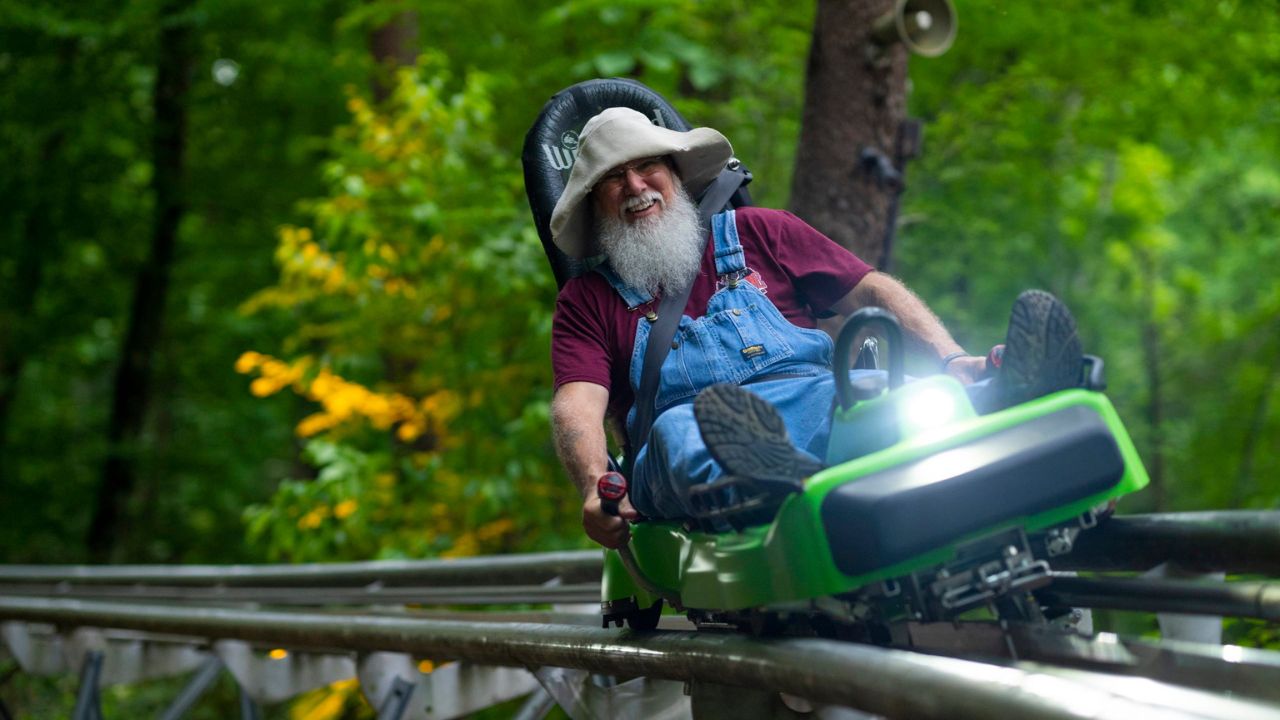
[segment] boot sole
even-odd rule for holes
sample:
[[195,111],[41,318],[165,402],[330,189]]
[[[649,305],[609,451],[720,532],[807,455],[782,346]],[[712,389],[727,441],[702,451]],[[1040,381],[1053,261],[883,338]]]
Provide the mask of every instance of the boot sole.
[[1007,406],[1021,403],[1056,391],[1079,386],[1082,369],[1082,350],[1075,321],[1067,307],[1051,294],[1035,289],[1021,294],[1012,308],[1001,369],[998,378],[1002,398]]
[[703,439],[711,455],[727,473],[757,480],[796,483],[822,469],[822,465],[796,449],[792,444],[784,422],[774,407],[763,399],[737,386],[719,383],[703,390],[694,401],[694,413]]

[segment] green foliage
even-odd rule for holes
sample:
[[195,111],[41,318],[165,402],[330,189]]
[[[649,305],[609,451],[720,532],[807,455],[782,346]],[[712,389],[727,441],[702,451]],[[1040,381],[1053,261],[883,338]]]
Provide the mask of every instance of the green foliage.
[[[83,561],[83,539],[100,477],[113,381],[134,283],[151,231],[151,96],[154,83],[157,27],[166,22],[190,22],[197,37],[188,107],[186,204],[161,344],[153,360],[156,384],[145,436],[138,449],[140,476],[125,535],[116,539],[119,558],[140,561],[225,561],[253,559],[238,513],[246,502],[263,498],[296,454],[289,428],[293,408],[266,405],[242,394],[243,381],[230,366],[238,349],[281,333],[272,322],[238,316],[233,310],[254,290],[270,282],[274,271],[261,239],[289,215],[296,200],[319,185],[314,173],[324,137],[343,111],[338,87],[351,79],[350,70],[334,61],[330,10],[289,0],[265,5],[239,2],[201,3],[198,12],[166,17],[156,2],[0,3],[0,211],[0,387],[13,392],[7,413],[0,405],[0,480],[6,508],[0,530],[4,561],[18,562]],[[226,84],[214,80],[214,62],[234,58],[240,72]]]
[[284,227],[276,254],[282,279],[247,302],[246,311],[286,310],[298,325],[282,344],[288,364],[253,352],[242,358],[241,370],[257,372],[254,394],[266,395],[288,386],[321,406],[295,429],[310,441],[305,458],[319,469],[318,478],[283,482],[270,504],[249,510],[251,532],[273,558],[309,560],[398,556],[465,555],[577,542],[575,503],[564,488],[548,446],[549,320],[554,288],[531,230],[518,212],[521,188],[517,168],[493,147],[492,102],[480,73],[453,82],[441,58],[427,55],[418,68],[399,71],[389,99],[375,107],[355,93],[348,101],[352,121],[337,130],[323,174],[330,194],[303,204],[315,228]]
[[1087,349],[1107,359],[1111,391],[1158,482],[1129,508],[1274,507],[1280,501],[1279,460],[1269,449],[1280,427],[1276,403],[1276,330],[1280,309],[1264,268],[1275,267],[1279,199],[1274,164],[1280,132],[1276,69],[1280,68],[1279,18],[1267,7],[1235,2],[1169,7],[1130,2],[1044,6],[981,2],[963,5],[964,23],[954,50],[939,60],[913,63],[914,111],[928,119],[926,153],[911,169],[912,190],[906,197],[899,270],[973,348],[997,343],[1009,301],[1021,287],[1041,286],[1062,295],[1077,312]]

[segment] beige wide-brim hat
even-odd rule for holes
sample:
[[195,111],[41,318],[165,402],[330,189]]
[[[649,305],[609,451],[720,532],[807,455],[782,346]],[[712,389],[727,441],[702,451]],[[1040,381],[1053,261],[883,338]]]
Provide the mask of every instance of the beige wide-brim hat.
[[695,198],[723,171],[733,152],[730,143],[722,134],[712,128],[696,128],[686,132],[674,131],[655,125],[640,112],[624,107],[614,107],[605,110],[589,119],[579,136],[577,157],[564,190],[553,211],[550,224],[553,240],[562,251],[573,258],[585,258],[591,251],[590,237],[592,230],[590,193],[595,184],[607,173],[618,166],[638,159],[656,156],[669,156],[690,196]]

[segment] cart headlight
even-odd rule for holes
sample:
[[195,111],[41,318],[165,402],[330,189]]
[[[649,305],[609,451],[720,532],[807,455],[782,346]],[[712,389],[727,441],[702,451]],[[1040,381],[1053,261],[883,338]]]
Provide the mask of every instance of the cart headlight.
[[916,393],[905,401],[900,418],[905,436],[944,425],[957,419],[959,412],[955,396],[942,388],[928,388]]

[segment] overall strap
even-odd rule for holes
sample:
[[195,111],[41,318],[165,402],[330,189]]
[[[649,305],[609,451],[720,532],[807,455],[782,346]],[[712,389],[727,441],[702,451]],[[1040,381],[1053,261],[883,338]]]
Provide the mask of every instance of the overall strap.
[[717,276],[721,276],[745,270],[745,260],[736,225],[736,212],[732,208],[711,217],[711,226],[714,249]]
[[605,277],[610,284],[626,303],[628,310],[633,310],[638,307],[652,301],[653,297],[648,293],[626,285],[617,275],[607,263],[602,263],[594,269]]

